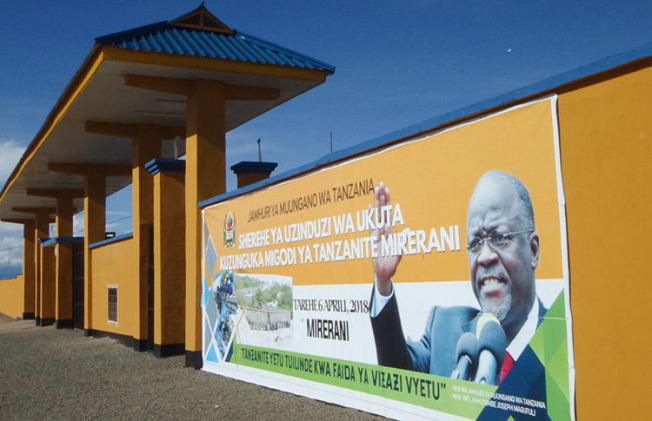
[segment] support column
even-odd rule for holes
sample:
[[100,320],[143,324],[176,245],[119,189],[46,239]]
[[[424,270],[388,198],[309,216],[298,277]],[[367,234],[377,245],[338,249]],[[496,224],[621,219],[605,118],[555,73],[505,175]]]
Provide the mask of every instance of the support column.
[[63,194],[57,197],[55,222],[58,241],[55,246],[55,323],[57,328],[73,328],[72,317],[72,251],[73,243],[68,241],[61,241],[71,238],[73,234],[73,197],[70,195]]
[[226,188],[225,139],[225,94],[224,85],[217,81],[200,80],[195,83],[194,89],[187,101],[185,198],[186,212],[186,322],[185,332],[186,365],[198,368],[202,367],[202,320],[200,304],[201,296],[201,216],[198,206],[199,202],[224,192]]
[[23,264],[24,286],[24,302],[23,319],[27,320],[35,318],[35,254],[34,239],[35,225],[34,221],[27,221],[23,223],[23,237],[24,241]]
[[54,324],[55,310],[55,284],[54,261],[54,247],[50,244],[45,245],[42,237],[38,244],[40,270],[39,270],[40,300],[40,326],[48,326]]
[[49,215],[41,212],[35,215],[35,227],[33,235],[34,255],[34,268],[35,290],[35,295],[34,299],[35,307],[35,325],[41,325],[42,315],[42,298],[41,271],[41,262],[40,243],[39,239],[48,237],[49,219]]
[[89,245],[105,238],[105,230],[106,218],[105,213],[106,191],[106,177],[104,173],[98,174],[88,173],[85,178],[84,215],[84,226],[85,230],[84,241],[84,332],[86,336],[92,335],[93,321],[93,314],[92,299],[93,295],[92,268],[92,260],[91,251]]
[[154,324],[154,354],[159,357],[183,354],[185,349],[185,320],[179,314],[185,314],[185,198],[184,180],[185,161],[170,159],[158,159],[148,162],[146,168],[153,174],[154,184]]
[[137,263],[139,316],[138,331],[134,332],[135,348],[140,351],[147,349],[147,341],[153,341],[153,337],[149,337],[153,330],[149,328],[149,323],[154,323],[154,320],[148,320],[149,305],[153,305],[149,299],[149,282],[153,275],[152,271],[153,259],[151,252],[153,245],[153,179],[145,167],[146,162],[161,154],[161,134],[155,128],[138,127],[136,136],[132,142],[132,177],[133,211],[133,230],[134,240],[137,247]]

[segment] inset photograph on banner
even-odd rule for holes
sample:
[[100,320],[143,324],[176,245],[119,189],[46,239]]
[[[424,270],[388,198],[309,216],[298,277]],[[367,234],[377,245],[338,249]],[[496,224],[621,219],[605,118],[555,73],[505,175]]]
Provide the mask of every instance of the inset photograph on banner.
[[292,279],[288,277],[261,274],[235,275],[237,287],[236,295],[246,323],[240,325],[238,331],[238,342],[261,346],[285,349],[292,349]]

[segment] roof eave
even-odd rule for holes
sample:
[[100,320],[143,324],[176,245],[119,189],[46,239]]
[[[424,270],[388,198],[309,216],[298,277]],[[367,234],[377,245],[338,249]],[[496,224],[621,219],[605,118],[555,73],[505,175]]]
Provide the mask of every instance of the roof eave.
[[310,69],[299,67],[275,64],[255,63],[245,61],[221,59],[187,55],[172,54],[163,52],[147,51],[135,51],[130,49],[113,46],[103,46],[102,50],[106,60],[111,60],[141,63],[146,63],[167,66],[185,67],[219,71],[235,71],[244,73],[311,80],[322,82],[333,73],[322,69]]
[[3,200],[8,189],[13,183],[27,162],[29,157],[40,147],[46,137],[46,134],[51,131],[58,119],[62,118],[66,108],[74,98],[75,94],[81,86],[83,81],[89,79],[91,75],[99,66],[103,60],[101,45],[95,44],[81,65],[66,86],[62,94],[57,101],[52,109],[48,114],[43,124],[33,139],[25,150],[19,161],[7,179],[0,193],[0,201]]
[[237,66],[237,71],[254,74],[265,74],[270,76],[285,77],[310,80],[317,82],[315,86],[323,83],[330,73],[323,70],[306,69],[287,66],[212,59],[208,58],[151,52],[134,51],[97,42],[69,81],[64,90],[33,139],[27,147],[6,181],[0,192],[0,203],[4,200],[8,191],[32,157],[39,149],[58,121],[63,118],[67,109],[74,101],[77,95],[82,91],[85,84],[104,61],[112,60],[142,63],[149,63],[151,58],[158,57],[155,64],[173,66],[223,71],[234,71]]

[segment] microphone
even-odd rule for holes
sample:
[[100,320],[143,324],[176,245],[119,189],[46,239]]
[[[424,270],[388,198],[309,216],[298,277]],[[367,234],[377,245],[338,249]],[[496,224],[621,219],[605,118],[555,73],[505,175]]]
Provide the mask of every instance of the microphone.
[[505,333],[498,320],[494,315],[485,312],[478,321],[476,332],[478,339],[478,367],[474,381],[478,383],[498,385],[498,373],[504,359],[507,343]]
[[472,333],[467,332],[460,336],[456,349],[456,358],[458,362],[457,367],[452,371],[451,378],[459,380],[469,380],[471,376],[471,370],[478,357],[478,341]]

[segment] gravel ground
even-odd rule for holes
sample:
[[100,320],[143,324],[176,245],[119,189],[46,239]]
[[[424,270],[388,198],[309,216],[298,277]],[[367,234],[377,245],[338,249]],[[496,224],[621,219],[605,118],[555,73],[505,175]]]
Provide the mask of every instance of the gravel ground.
[[33,321],[14,321],[0,314],[0,419],[89,419],[97,417],[127,419],[243,419],[259,420],[272,419],[382,419],[369,414],[281,392],[184,367],[184,356],[156,359],[152,354],[136,352],[109,338],[85,338],[80,331],[57,330],[53,327],[36,327]]

